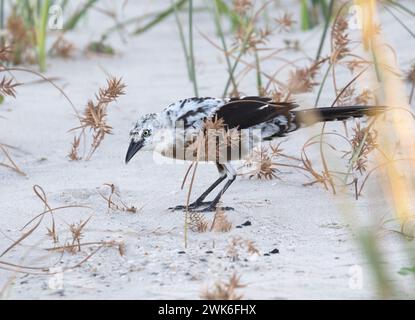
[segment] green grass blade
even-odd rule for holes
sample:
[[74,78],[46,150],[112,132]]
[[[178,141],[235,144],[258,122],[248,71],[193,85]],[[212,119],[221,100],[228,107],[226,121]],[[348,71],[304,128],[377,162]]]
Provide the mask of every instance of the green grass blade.
[[316,57],[316,61],[320,58],[322,51],[329,27],[334,5],[334,0],[331,0],[329,6],[328,11],[328,15],[326,18],[325,24],[322,36],[320,42]]
[[223,3],[221,0],[215,0],[214,3],[214,9],[213,7],[215,22],[216,27],[220,40],[221,40],[222,48],[224,52],[225,59],[227,66],[230,79],[231,82],[234,88],[234,90],[237,90],[237,84],[233,73],[232,72],[232,68],[230,59],[228,53],[228,49],[223,31],[220,18],[220,4]]
[[196,70],[195,63],[194,55],[193,34],[193,0],[188,0],[189,2],[189,64],[191,67],[192,80],[194,92],[195,96],[198,97],[199,96],[197,82]]
[[192,75],[191,71],[190,60],[188,51],[185,38],[182,24],[179,17],[179,12],[176,3],[173,3],[175,16],[177,27],[178,25],[179,34],[183,52],[184,52],[185,59],[189,80],[193,81],[192,80]]
[[40,9],[40,19],[37,26],[37,40],[38,56],[40,71],[44,72],[46,68],[46,45],[47,25],[48,21],[49,13],[50,0],[43,0],[43,3]]
[[133,32],[134,36],[142,33],[148,30],[164,20],[169,16],[174,13],[175,9],[180,9],[185,3],[189,1],[190,0],[179,0],[168,8],[157,15],[154,19],[143,26],[137,29]]
[[80,20],[96,2],[100,0],[88,0],[81,9],[80,9],[73,14],[69,19],[64,26],[64,29],[65,31],[72,30],[74,29]]
[[307,0],[301,0],[301,28],[304,32],[305,31],[310,29],[310,22],[308,8],[307,4]]

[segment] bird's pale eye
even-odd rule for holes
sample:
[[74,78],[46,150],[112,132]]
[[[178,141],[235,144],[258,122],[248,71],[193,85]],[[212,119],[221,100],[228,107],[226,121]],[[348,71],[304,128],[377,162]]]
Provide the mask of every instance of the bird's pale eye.
[[143,129],[142,136],[143,137],[147,137],[151,135],[151,131],[147,129],[145,129],[144,131]]

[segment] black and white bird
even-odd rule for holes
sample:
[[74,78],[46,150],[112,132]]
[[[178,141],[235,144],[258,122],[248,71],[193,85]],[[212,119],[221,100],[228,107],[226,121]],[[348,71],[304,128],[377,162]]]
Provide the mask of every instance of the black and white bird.
[[[241,141],[237,145],[239,149],[236,158],[229,159],[225,157],[226,161],[219,161],[218,156],[208,158],[200,157],[196,137],[206,129],[205,123],[209,119],[222,122],[224,130],[241,132],[245,130],[258,130],[262,140],[271,140],[313,123],[376,115],[384,111],[384,107],[354,106],[293,110],[298,107],[295,103],[281,102],[273,102],[271,98],[250,96],[241,98],[222,99],[206,97],[184,99],[171,104],[161,112],[148,114],[138,119],[130,133],[130,143],[125,160],[127,164],[140,149],[152,150],[170,158],[185,160],[198,160],[202,158],[215,163],[219,172],[219,178],[199,197],[188,208],[194,211],[214,211],[224,193],[234,181],[237,173],[231,164],[231,160],[238,160],[246,156],[246,152],[241,152]],[[224,180],[227,181],[215,198],[209,202],[204,202],[205,198]],[[186,206],[178,206],[172,209],[183,210]],[[229,148],[236,148],[227,146],[226,151],[228,155]],[[239,139],[243,140],[241,134]]]

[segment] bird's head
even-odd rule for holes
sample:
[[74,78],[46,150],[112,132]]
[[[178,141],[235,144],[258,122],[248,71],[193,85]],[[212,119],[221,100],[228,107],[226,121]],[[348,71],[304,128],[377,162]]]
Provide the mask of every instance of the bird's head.
[[130,133],[130,144],[127,152],[125,160],[127,164],[139,150],[143,149],[150,148],[154,145],[155,137],[160,128],[160,123],[158,120],[157,114],[147,114],[139,119],[135,124]]

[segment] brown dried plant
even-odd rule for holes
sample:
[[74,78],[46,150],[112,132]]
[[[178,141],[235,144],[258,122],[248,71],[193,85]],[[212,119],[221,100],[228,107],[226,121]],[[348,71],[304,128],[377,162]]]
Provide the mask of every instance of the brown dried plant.
[[11,57],[13,53],[13,50],[11,46],[3,45],[1,45],[0,48],[0,61],[2,62],[6,62],[10,61]]
[[224,209],[222,208],[221,204],[219,204],[216,209],[216,210],[210,229],[210,231],[221,232],[228,232],[230,231],[232,227],[232,223],[228,220]]
[[310,182],[302,184],[305,186],[309,186],[313,185],[317,183],[323,184],[324,188],[329,191],[329,186],[331,186],[333,193],[336,193],[334,186],[332,184],[332,178],[329,172],[325,170],[320,171],[314,168],[313,164],[309,158],[307,152],[307,148],[308,148],[319,143],[318,141],[314,141],[316,137],[310,139],[303,145],[301,153],[301,159],[304,170],[312,176],[313,180]]
[[107,80],[107,86],[103,88],[100,88],[98,93],[95,97],[95,102],[92,100],[88,101],[87,105],[81,118],[81,122],[82,126],[71,130],[75,130],[81,129],[81,133],[74,140],[69,156],[72,159],[81,159],[78,151],[81,139],[85,137],[85,131],[89,129],[92,134],[92,141],[89,152],[87,153],[86,160],[90,160],[92,156],[101,144],[107,134],[112,134],[112,127],[107,122],[107,109],[109,104],[117,100],[120,96],[125,94],[124,90],[126,87],[121,78],[112,77]]
[[72,239],[72,246],[77,246],[77,251],[80,252],[81,250],[81,240],[83,236],[83,231],[89,221],[90,221],[91,217],[90,216],[87,220],[83,221],[82,220],[77,223],[73,223],[69,225],[69,229],[71,233]]
[[352,85],[350,86],[344,90],[341,90],[337,92],[338,96],[337,103],[336,101],[337,106],[349,106],[353,105],[355,100],[356,100],[355,95],[355,87]]
[[234,0],[233,3],[234,11],[240,15],[241,16],[246,16],[247,12],[251,9],[253,5],[251,0]]
[[331,57],[333,63],[340,61],[350,53],[349,45],[350,43],[349,35],[347,32],[349,25],[346,19],[342,17],[338,17],[338,18],[334,23],[332,30],[333,43],[333,47],[332,49],[333,53]]
[[80,146],[80,142],[81,138],[76,136],[75,136],[73,141],[71,145],[71,150],[69,154],[69,157],[71,161],[77,161],[81,160],[81,158],[78,153],[79,148]]
[[[18,255],[17,249],[23,247],[22,244],[25,240],[29,240],[31,237],[41,225],[46,215],[54,212],[72,209],[86,209],[93,210],[89,207],[80,205],[70,205],[53,208],[49,205],[45,192],[40,186],[36,185],[32,187],[34,192],[44,205],[44,210],[25,224],[21,230],[22,234],[19,238],[9,245],[0,254],[0,269],[6,270],[18,273],[42,275],[52,275],[54,271],[50,270],[59,263],[63,263],[63,255],[60,255],[60,260],[49,266],[43,266],[39,267],[31,265],[23,265],[15,263],[10,263],[11,259],[5,260],[1,259],[14,249],[14,256]],[[89,252],[78,262],[72,265],[66,267],[61,271],[63,272],[77,268],[92,258],[98,252],[103,248],[110,247],[116,247],[120,255],[124,255],[126,250],[124,241],[117,240],[105,241],[97,241],[85,243],[80,242],[84,233],[84,229],[90,218],[85,221],[81,221],[68,226],[72,235],[72,243],[68,242],[66,245],[60,246],[55,245],[51,248],[44,248],[48,252],[67,252],[76,253],[80,251],[81,247],[96,247]],[[56,236],[56,229],[52,226],[50,229]],[[23,258],[27,253],[23,252],[21,257]]]
[[253,178],[271,180],[275,178],[280,179],[277,175],[278,171],[279,172],[270,156],[268,154],[268,149],[265,147],[261,147],[260,149],[254,150],[253,154],[247,161],[244,166],[250,168],[254,169],[247,174],[251,180]]
[[357,105],[367,105],[374,99],[374,95],[371,89],[364,89],[360,94],[355,97],[355,99],[354,103]]
[[323,59],[313,63],[312,65],[306,68],[298,68],[290,72],[289,77],[287,83],[287,90],[292,94],[297,94],[311,92],[318,83],[315,79],[319,70],[320,70],[322,63],[327,59]]
[[406,77],[406,81],[411,84],[411,91],[409,100],[410,104],[412,102],[415,90],[415,65],[414,63],[408,71],[407,70]]
[[227,250],[227,255],[232,259],[230,260],[235,261],[239,260],[241,252],[240,251],[241,249],[246,251],[248,254],[253,255],[259,255],[260,253],[253,241],[244,239],[238,236],[239,237],[233,237],[231,240]]
[[19,167],[15,162],[10,155],[8,151],[8,146],[1,143],[0,144],[0,150],[1,152],[5,157],[8,160],[9,164],[2,162],[0,162],[0,166],[8,168],[23,176],[27,175],[19,168]]
[[353,169],[357,171],[361,174],[367,170],[368,157],[370,153],[374,150],[378,148],[377,139],[378,134],[376,130],[369,126],[362,129],[360,122],[357,122],[355,128],[353,128],[354,134],[351,140],[352,146],[352,151],[347,154],[356,154],[356,160]]
[[12,48],[11,56],[10,59],[12,63],[16,65],[24,63],[31,63],[31,64],[36,62],[36,54],[35,50],[36,36],[35,30],[33,28],[26,26],[23,17],[16,14],[17,13],[13,13],[8,17],[6,27],[8,34],[6,39]]
[[73,54],[75,50],[75,45],[71,42],[65,39],[63,35],[62,33],[55,41],[52,46],[51,52],[52,54],[66,59],[72,57]]
[[190,212],[189,217],[189,226],[190,230],[195,231],[193,232],[203,233],[207,231],[208,229],[208,222],[207,222],[205,217],[203,214],[195,212]]
[[122,200],[119,192],[114,184],[110,183],[105,183],[104,186],[110,188],[110,192],[109,196],[106,196],[99,191],[98,192],[101,197],[107,202],[108,210],[109,214],[111,210],[114,211],[124,212],[131,213],[136,213],[141,209],[138,209],[134,206],[129,206]]
[[294,15],[285,12],[283,15],[275,19],[276,24],[277,22],[278,28],[278,32],[287,32],[291,31],[293,26],[296,22],[297,21],[294,21],[292,17]]
[[2,77],[4,78],[0,81],[0,95],[5,96],[10,96],[14,98],[16,98],[16,92],[15,88],[20,85],[19,83],[15,83],[14,80],[15,79],[7,79],[6,77]]
[[236,290],[242,288],[246,287],[246,285],[241,284],[240,279],[240,275],[239,277],[235,272],[226,283],[221,281],[215,283],[213,290],[206,289],[202,292],[201,297],[202,299],[213,300],[239,300],[243,298],[243,295],[236,292]]

